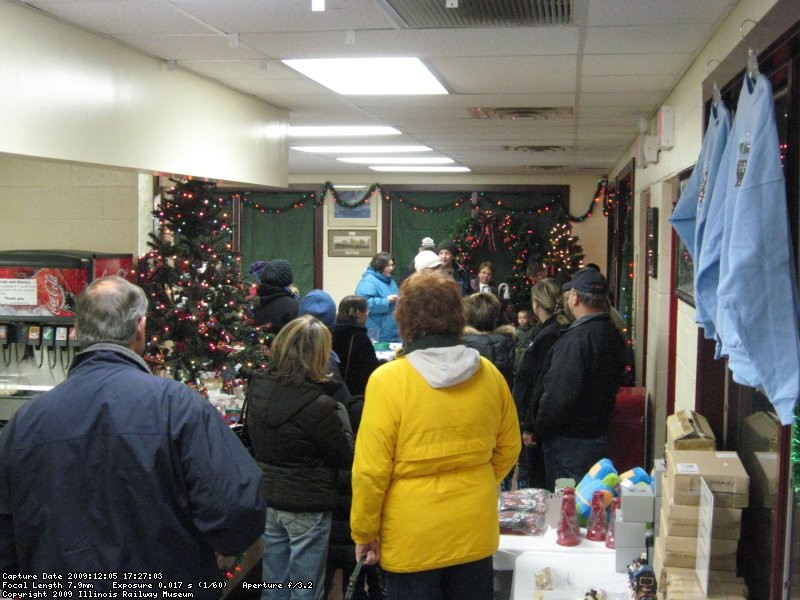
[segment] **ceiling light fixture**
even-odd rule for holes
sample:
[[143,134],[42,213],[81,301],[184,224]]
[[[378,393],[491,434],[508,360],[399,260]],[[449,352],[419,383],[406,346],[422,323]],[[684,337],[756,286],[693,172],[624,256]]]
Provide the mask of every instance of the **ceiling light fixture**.
[[312,0],[311,3],[311,10],[314,12],[321,12],[325,11],[325,0]]
[[369,169],[380,172],[444,172],[453,173],[460,172],[467,172],[471,171],[468,167],[460,166],[379,166],[370,166]]
[[355,190],[367,188],[367,185],[361,184],[362,185],[354,184],[336,184],[334,187],[338,190]]
[[396,146],[360,146],[356,145],[352,146],[347,146],[339,145],[337,146],[291,146],[291,149],[303,152],[326,154],[324,153],[340,153],[344,154],[349,153],[367,154],[376,153],[396,153],[419,152],[428,152],[433,150],[425,146],[404,146],[400,145]]
[[447,90],[418,58],[408,57],[396,57],[394,58],[349,58],[327,59],[288,59],[283,61],[286,65],[336,93],[344,95],[407,95],[448,94]]
[[290,126],[288,131],[289,137],[306,137],[369,136],[398,135],[402,132],[392,127],[384,126]]
[[452,164],[456,162],[452,159],[447,157],[390,157],[373,156],[375,157],[345,157],[337,158],[338,161],[357,164],[386,164],[407,165],[440,164]]

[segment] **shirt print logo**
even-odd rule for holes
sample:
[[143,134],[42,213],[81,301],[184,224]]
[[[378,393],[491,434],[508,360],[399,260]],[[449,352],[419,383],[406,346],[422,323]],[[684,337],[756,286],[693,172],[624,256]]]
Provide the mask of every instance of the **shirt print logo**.
[[699,191],[698,200],[698,205],[701,206],[703,205],[705,198],[708,179],[709,161],[704,161]]
[[736,172],[736,180],[735,187],[740,187],[744,178],[751,146],[751,137],[749,132],[739,144],[739,151]]

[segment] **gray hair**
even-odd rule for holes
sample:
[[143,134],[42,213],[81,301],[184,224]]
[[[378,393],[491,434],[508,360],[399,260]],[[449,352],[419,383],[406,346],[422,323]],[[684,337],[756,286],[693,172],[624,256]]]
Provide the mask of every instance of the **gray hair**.
[[128,346],[135,336],[140,319],[147,314],[148,301],[144,291],[139,287],[118,276],[109,276],[93,281],[79,297],[76,306],[76,325],[80,345],[84,348],[97,343],[109,343]]
[[602,294],[582,292],[573,288],[581,304],[594,309],[606,309],[608,298],[608,294]]

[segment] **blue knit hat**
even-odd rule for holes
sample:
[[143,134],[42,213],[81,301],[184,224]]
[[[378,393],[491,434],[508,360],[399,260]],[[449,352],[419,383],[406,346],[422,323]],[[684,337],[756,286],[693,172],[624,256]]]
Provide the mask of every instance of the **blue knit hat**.
[[306,315],[310,315],[318,319],[330,329],[334,326],[336,318],[336,305],[334,300],[326,291],[315,289],[307,293],[300,302],[298,316]]
[[267,263],[265,260],[255,260],[250,266],[248,270],[249,273],[254,275],[257,279],[260,272]]

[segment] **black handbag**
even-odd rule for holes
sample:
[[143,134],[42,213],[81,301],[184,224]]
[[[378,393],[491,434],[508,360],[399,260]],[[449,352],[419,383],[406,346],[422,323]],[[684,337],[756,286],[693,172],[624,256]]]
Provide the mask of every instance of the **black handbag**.
[[243,402],[239,422],[231,427],[232,430],[250,454],[253,455],[254,453],[247,423],[248,396],[246,394]]
[[355,567],[349,579],[344,597],[344,600],[351,600],[357,585],[358,579],[366,558],[365,556],[362,556],[357,562]]

